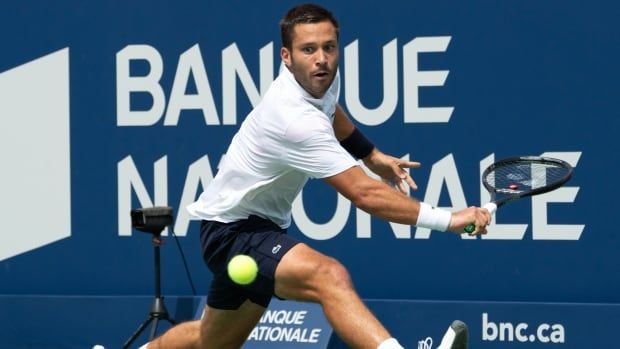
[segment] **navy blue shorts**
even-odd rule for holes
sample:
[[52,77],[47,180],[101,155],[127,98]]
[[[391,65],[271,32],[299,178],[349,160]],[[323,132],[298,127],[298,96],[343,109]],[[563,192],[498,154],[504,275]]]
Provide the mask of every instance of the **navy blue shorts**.
[[[238,309],[247,299],[266,308],[274,295],[275,273],[276,268],[282,257],[299,241],[287,235],[286,230],[281,228],[271,221],[257,216],[251,216],[247,219],[231,223],[225,223],[202,220],[200,236],[203,258],[209,268],[213,273],[213,279],[208,293],[207,304],[213,308],[231,310]],[[252,256],[257,262],[259,271],[255,281],[248,285],[239,285],[234,283],[227,274],[227,265],[231,258],[239,254],[246,254]]]

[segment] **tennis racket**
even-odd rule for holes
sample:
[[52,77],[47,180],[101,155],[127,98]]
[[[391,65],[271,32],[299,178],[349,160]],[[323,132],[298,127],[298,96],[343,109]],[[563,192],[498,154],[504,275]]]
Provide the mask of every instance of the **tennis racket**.
[[[548,157],[529,156],[507,158],[497,161],[485,169],[482,175],[482,183],[491,195],[491,201],[483,206],[492,214],[501,206],[518,199],[549,192],[562,186],[571,178],[573,169],[571,165],[562,160]],[[476,229],[473,223],[464,228],[465,233],[471,233]]]

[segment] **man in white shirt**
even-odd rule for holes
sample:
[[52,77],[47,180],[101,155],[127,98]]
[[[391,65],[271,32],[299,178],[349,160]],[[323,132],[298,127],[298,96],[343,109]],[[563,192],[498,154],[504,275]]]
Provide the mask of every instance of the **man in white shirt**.
[[[474,223],[477,229],[471,234],[484,234],[491,215],[484,209],[472,207],[453,213],[435,208],[405,196],[405,183],[415,189],[415,183],[404,168],[418,167],[419,163],[400,160],[382,153],[357,130],[337,102],[339,94],[338,61],[338,23],[329,11],[315,5],[301,5],[290,9],[280,23],[283,44],[281,56],[285,66],[259,104],[247,117],[234,137],[215,177],[196,202],[187,207],[191,214],[202,219],[201,238],[203,257],[214,275],[203,319],[178,325],[150,344],[147,348],[240,348],[274,296],[287,299],[320,303],[328,320],[340,338],[352,348],[397,349],[402,347],[365,306],[353,288],[348,272],[338,261],[322,254],[286,234],[291,221],[291,204],[309,178],[321,178],[366,212],[390,221],[461,233],[468,224]],[[255,281],[245,286],[237,285],[230,280],[226,272],[227,262],[236,254],[248,254],[257,261],[259,272]],[[466,331],[461,328],[450,328],[438,349],[462,349],[467,345],[455,330]],[[351,155],[363,160],[365,165],[392,186],[367,176]]]

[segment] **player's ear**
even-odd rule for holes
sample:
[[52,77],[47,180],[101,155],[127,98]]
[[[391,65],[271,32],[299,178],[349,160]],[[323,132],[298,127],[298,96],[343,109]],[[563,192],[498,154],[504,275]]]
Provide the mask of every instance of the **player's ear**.
[[291,65],[291,53],[286,47],[282,47],[280,51],[281,58],[287,67],[290,67]]

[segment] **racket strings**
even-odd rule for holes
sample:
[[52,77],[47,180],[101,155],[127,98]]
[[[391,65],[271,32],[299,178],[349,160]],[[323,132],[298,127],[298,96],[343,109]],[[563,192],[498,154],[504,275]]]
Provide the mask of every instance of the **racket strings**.
[[489,172],[485,179],[487,183],[497,191],[507,193],[519,193],[525,191],[533,190],[553,184],[563,180],[567,174],[569,170],[563,167],[551,164],[537,163],[514,163],[500,166]]

